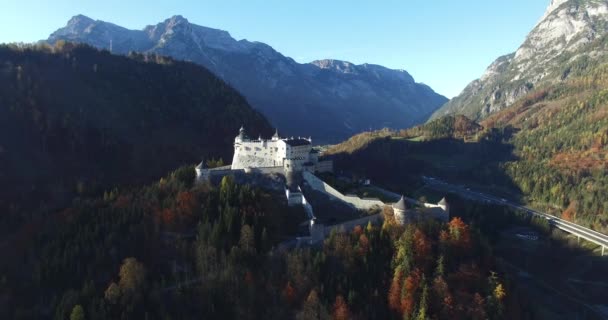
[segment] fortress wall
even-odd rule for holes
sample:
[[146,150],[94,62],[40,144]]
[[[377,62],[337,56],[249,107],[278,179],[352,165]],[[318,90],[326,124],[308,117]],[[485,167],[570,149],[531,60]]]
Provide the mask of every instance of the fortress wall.
[[302,174],[304,179],[309,185],[311,188],[329,195],[331,197],[340,200],[344,197],[339,191],[330,186],[310,172],[304,171]]
[[363,199],[353,195],[348,195],[350,196],[344,196],[344,200],[347,202],[352,204],[359,209],[369,210],[370,209],[374,207],[379,207],[381,208],[385,206],[384,202],[383,202],[378,199],[373,198],[369,198]]
[[235,154],[231,168],[235,169],[254,168],[260,168],[269,167],[282,166],[282,162],[278,163],[275,159],[268,157],[262,157],[250,154],[244,154],[239,152]]
[[318,172],[333,172],[333,161],[331,160],[325,160],[318,162],[315,166],[315,171]]
[[368,210],[374,207],[379,206],[381,209],[385,204],[378,199],[362,199],[357,196],[351,195],[344,195],[337,190],[326,183],[311,173],[307,172],[303,172],[303,176],[306,182],[314,189],[329,195],[334,198],[338,199],[349,204],[354,207],[358,209],[364,210]]
[[284,168],[281,166],[273,166],[271,167],[260,167],[252,168],[250,169],[254,172],[257,172],[265,174],[274,174],[272,173],[279,174],[284,174]]

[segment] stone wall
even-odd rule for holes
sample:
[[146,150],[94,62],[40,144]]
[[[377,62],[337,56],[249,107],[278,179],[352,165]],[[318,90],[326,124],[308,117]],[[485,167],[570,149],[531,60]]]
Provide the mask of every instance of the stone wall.
[[232,169],[241,169],[249,167],[266,167],[283,166],[283,160],[286,156],[288,147],[284,141],[280,140],[246,140],[242,141],[235,141],[235,147],[232,165]]
[[319,162],[315,164],[314,171],[317,172],[321,173],[326,172],[333,172],[333,161],[331,160],[322,160],[324,161],[319,161]]
[[378,199],[372,198],[368,198],[362,199],[357,196],[353,195],[346,196],[341,193],[340,192],[311,173],[307,172],[303,172],[303,176],[304,180],[308,183],[310,187],[316,190],[324,193],[328,195],[332,198],[345,202],[357,209],[364,210],[368,210],[375,207],[379,207],[382,208],[385,204]]

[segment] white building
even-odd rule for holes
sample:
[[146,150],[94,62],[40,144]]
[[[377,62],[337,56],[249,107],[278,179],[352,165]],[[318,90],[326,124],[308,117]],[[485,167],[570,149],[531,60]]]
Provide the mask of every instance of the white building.
[[333,166],[331,161],[323,161],[319,162],[318,156],[318,152],[312,148],[312,142],[311,138],[281,138],[276,131],[271,139],[264,139],[260,137],[257,139],[251,139],[247,136],[243,127],[239,131],[239,135],[235,137],[234,144],[234,153],[231,170],[254,168],[267,168],[282,167],[287,171],[300,171],[305,170],[313,172],[321,172],[333,170]]

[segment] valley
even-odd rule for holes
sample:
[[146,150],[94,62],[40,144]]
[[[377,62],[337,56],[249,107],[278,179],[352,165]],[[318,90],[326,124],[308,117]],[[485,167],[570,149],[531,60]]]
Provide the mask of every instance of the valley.
[[[272,319],[323,320],[396,319],[419,320],[452,319],[607,319],[608,313],[608,61],[608,0],[549,0],[542,17],[532,1],[465,3],[344,3],[336,2],[231,4],[186,2],[163,4],[132,2],[58,2],[39,6],[42,13],[24,10],[25,4],[4,3],[0,18],[10,24],[0,35],[0,319]],[[518,43],[492,62],[481,75],[450,100],[437,92],[450,93],[470,73],[480,71],[505,48]],[[5,39],[33,39],[40,41],[1,43]]]

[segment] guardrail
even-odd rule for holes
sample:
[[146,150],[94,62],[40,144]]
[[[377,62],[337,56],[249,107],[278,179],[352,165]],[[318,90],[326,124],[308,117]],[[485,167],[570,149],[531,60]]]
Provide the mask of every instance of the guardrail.
[[464,189],[459,186],[451,185],[433,178],[424,178],[428,186],[435,189],[446,190],[457,193],[467,198],[474,200],[482,200],[513,207],[544,218],[548,220],[550,225],[554,226],[561,230],[569,233],[593,243],[601,246],[601,255],[603,256],[606,248],[608,245],[608,235],[601,233],[568,221],[549,214],[537,211],[528,207],[513,203],[501,198],[472,191],[468,188]]

